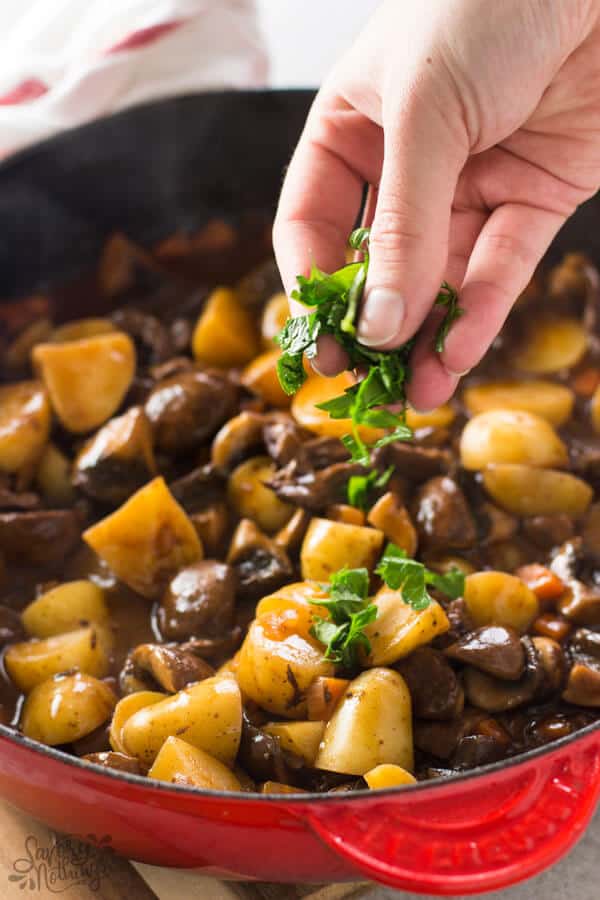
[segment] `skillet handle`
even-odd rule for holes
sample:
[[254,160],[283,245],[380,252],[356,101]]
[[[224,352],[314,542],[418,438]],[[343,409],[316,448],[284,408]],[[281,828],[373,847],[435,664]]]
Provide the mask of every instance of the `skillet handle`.
[[504,888],[540,872],[563,856],[581,838],[600,797],[600,734],[597,730],[557,751],[480,777],[450,782],[428,789],[407,790],[346,803],[324,802],[305,807],[302,814],[318,837],[365,878],[399,889],[441,895],[476,893]]

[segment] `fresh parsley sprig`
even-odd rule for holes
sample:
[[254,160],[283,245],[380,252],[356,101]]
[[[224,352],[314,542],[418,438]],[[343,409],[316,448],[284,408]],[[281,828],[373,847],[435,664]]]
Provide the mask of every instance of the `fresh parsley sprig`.
[[[327,609],[330,617],[314,616],[310,634],[325,646],[324,658],[350,670],[359,664],[363,655],[367,657],[371,650],[371,644],[363,629],[377,618],[378,607],[369,600],[369,574],[367,568],[351,569],[344,568],[330,577],[329,598],[310,601],[313,605]],[[391,542],[386,548],[376,571],[389,588],[402,591],[402,599],[417,611],[427,608],[433,600],[426,588],[434,587],[451,599],[459,598],[464,592],[464,574],[455,568],[443,575],[431,571],[423,564],[407,557],[406,552]]]
[[372,504],[371,495],[375,489],[381,489],[385,487],[389,481],[394,471],[394,466],[390,466],[382,473],[376,470],[370,470],[364,475],[354,475],[349,478],[347,486],[347,498],[349,504],[365,512]]
[[432,599],[427,589],[430,585],[452,599],[456,599],[464,593],[465,576],[459,569],[455,568],[444,574],[439,574],[427,569],[425,565],[408,557],[405,551],[394,544],[389,543],[375,572],[380,576],[387,586],[394,590],[401,590],[403,599],[418,611],[425,609],[430,604]]
[[[368,466],[371,450],[397,440],[409,440],[413,433],[406,423],[406,384],[410,376],[409,358],[415,342],[414,338],[395,350],[389,351],[371,350],[356,339],[356,321],[369,267],[369,229],[361,228],[353,231],[349,241],[350,246],[363,254],[362,260],[351,263],[331,274],[325,273],[313,265],[309,278],[297,276],[298,287],[291,296],[313,310],[309,313],[289,320],[277,338],[282,351],[278,366],[279,380],[286,394],[294,394],[307,379],[302,357],[313,358],[317,351],[317,339],[324,334],[331,334],[347,353],[349,370],[366,369],[368,374],[363,380],[347,389],[343,395],[317,405],[335,419],[351,419],[352,432],[342,438],[353,460]],[[444,282],[435,303],[445,308],[444,317],[438,328],[435,339],[435,350],[441,352],[446,337],[453,323],[461,314],[456,291]],[[371,445],[366,444],[359,432],[359,425],[390,431],[385,436]],[[398,414],[386,408],[392,405],[400,408]]]
[[368,601],[369,575],[367,568],[359,569],[342,569],[330,577],[329,599],[310,602],[328,610],[329,619],[315,615],[310,633],[325,646],[324,658],[337,664],[346,669],[353,669],[359,663],[359,649],[368,655],[371,645],[363,629],[377,617],[377,607]]

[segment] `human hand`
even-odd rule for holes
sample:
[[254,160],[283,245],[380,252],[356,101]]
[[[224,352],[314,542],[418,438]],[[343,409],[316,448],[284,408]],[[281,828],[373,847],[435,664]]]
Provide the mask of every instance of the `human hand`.
[[[417,3],[385,0],[357,41],[328,77],[318,94],[286,176],[274,229],[275,250],[287,292],[291,293],[297,273],[307,274],[312,261],[328,272],[344,264],[345,242],[358,214],[364,182],[377,189],[370,243],[370,266],[358,338],[369,346],[391,350],[408,340],[425,323],[413,352],[409,399],[416,408],[429,409],[449,399],[461,374],[473,367],[484,354],[558,229],[571,213],[600,187],[600,0],[421,0]],[[451,330],[441,357],[432,351],[436,314],[431,307],[443,279],[460,289],[460,302],[466,313]],[[316,361],[319,370],[329,376],[344,368],[345,359],[338,345],[325,337]]]

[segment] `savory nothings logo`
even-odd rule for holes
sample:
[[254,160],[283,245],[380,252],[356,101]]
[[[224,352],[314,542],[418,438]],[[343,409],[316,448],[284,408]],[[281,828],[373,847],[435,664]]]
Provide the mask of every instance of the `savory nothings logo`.
[[111,840],[109,836],[97,837],[93,835],[86,835],[86,843],[74,837],[55,834],[44,843],[33,834],[26,837],[23,855],[13,862],[12,872],[7,878],[25,892],[54,893],[58,894],[78,885],[84,885],[93,892],[99,890],[102,879],[108,875],[113,864],[113,856],[109,853]]

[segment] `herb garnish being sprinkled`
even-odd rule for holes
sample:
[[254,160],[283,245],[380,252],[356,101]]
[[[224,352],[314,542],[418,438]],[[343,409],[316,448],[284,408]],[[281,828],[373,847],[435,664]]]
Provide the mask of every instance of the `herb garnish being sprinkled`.
[[[352,569],[345,568],[330,576],[329,598],[311,601],[314,605],[326,608],[330,617],[315,616],[310,633],[325,646],[324,658],[337,664],[346,669],[353,669],[360,663],[361,650],[365,656],[370,653],[371,644],[363,629],[377,618],[378,607],[368,599],[369,583],[369,574],[366,568]],[[379,564],[375,571],[390,589],[402,591],[402,599],[418,612],[428,607],[432,600],[427,588],[432,587],[454,600],[463,594],[465,577],[461,571],[455,568],[443,575],[428,570],[422,563],[408,558],[405,551],[391,542],[386,548]]]
[[[415,337],[394,351],[371,350],[356,339],[356,321],[369,267],[369,229],[359,228],[352,233],[349,242],[351,248],[363,252],[362,260],[351,263],[331,274],[323,273],[314,264],[309,277],[297,276],[298,288],[292,294],[293,298],[314,309],[305,315],[289,319],[277,339],[282,351],[278,366],[278,374],[281,385],[287,394],[294,394],[307,379],[303,364],[303,355],[310,359],[316,355],[318,336],[331,334],[347,353],[349,360],[348,369],[367,369],[366,378],[346,390],[343,395],[317,405],[334,419],[351,419],[352,433],[341,437],[353,460],[368,466],[371,450],[398,440],[409,440],[413,433],[406,423],[406,384],[410,375],[409,358],[415,342]],[[456,291],[444,281],[435,303],[447,310],[435,336],[435,350],[441,353],[447,335],[453,323],[461,314]],[[358,425],[389,430],[387,434],[369,447],[359,435]],[[400,412],[395,413],[385,407],[391,405],[400,406]]]

